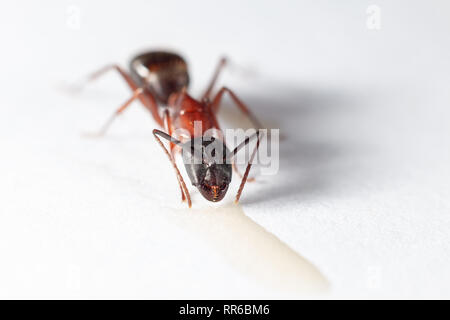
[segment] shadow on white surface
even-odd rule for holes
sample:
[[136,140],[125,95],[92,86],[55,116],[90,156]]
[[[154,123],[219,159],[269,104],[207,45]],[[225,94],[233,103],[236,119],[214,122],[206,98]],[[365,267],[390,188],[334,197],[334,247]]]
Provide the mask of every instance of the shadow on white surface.
[[[267,87],[275,89],[258,95],[242,96],[246,103],[268,128],[279,129],[283,138],[280,142],[280,171],[276,176],[258,177],[256,184],[265,184],[258,192],[243,197],[242,203],[246,204],[259,203],[266,201],[290,199],[299,196],[305,199],[311,194],[320,194],[333,189],[335,182],[350,178],[357,173],[358,165],[355,161],[362,155],[368,156],[373,151],[358,138],[349,136],[349,129],[354,121],[364,110],[355,105],[356,96],[344,93],[339,93],[334,90],[323,90],[317,89],[309,90],[273,83]],[[224,105],[219,116],[226,122],[236,126],[247,126],[239,118],[238,114],[232,105]]]

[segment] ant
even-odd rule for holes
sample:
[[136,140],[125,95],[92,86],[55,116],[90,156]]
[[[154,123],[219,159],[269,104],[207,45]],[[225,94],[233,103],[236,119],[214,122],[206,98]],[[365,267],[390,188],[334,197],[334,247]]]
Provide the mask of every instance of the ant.
[[[241,148],[247,145],[253,138],[257,138],[256,146],[247,165],[244,175],[241,175],[234,165],[235,170],[242,178],[235,200],[237,204],[248,177],[252,162],[259,146],[261,133],[259,129],[262,128],[261,124],[240,99],[228,87],[222,87],[212,98],[212,91],[223,68],[227,63],[226,58],[221,59],[206,90],[199,101],[195,99],[186,92],[189,82],[189,75],[186,61],[179,55],[171,52],[161,51],[151,51],[135,56],[129,63],[129,73],[116,64],[106,66],[89,76],[86,82],[94,80],[111,70],[116,70],[126,82],[133,92],[132,96],[119,107],[102,127],[97,135],[104,135],[116,117],[129,107],[134,100],[139,99],[142,104],[151,114],[160,127],[164,128],[166,132],[157,129],[153,129],[153,135],[168,157],[175,170],[181,191],[182,201],[187,200],[188,208],[192,206],[190,195],[182,176],[175,162],[176,146],[181,147],[182,154],[186,170],[191,182],[207,200],[215,202],[222,200],[227,192],[232,176],[232,166],[230,162]],[[221,135],[217,138],[204,139],[202,134],[211,129],[221,132],[216,116],[220,106],[221,99],[225,93],[229,94],[234,103],[249,119],[256,129],[255,133],[247,138],[231,151],[227,147]],[[189,134],[178,140],[173,135],[173,131],[182,129]],[[212,148],[216,150],[224,150],[222,157],[218,160],[213,151],[212,155],[205,151]],[[201,132],[196,131],[193,124],[199,120],[201,124]],[[170,151],[165,147],[160,138],[170,141]],[[195,144],[201,147],[200,154],[195,151]]]

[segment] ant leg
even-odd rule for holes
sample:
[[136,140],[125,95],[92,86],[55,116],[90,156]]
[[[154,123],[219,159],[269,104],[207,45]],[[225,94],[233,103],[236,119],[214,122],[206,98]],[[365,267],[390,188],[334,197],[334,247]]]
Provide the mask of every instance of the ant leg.
[[224,93],[227,92],[230,96],[238,108],[249,118],[253,125],[255,129],[263,128],[262,124],[261,123],[256,117],[241,100],[237,97],[233,91],[226,87],[222,87],[216,95],[213,100],[211,104],[212,112],[217,113],[220,106],[220,103]]
[[[243,175],[239,170],[237,166],[236,159],[233,159],[232,167],[234,171],[239,177],[241,180],[243,177]],[[246,182],[254,182],[256,180],[255,177],[254,177],[247,178]]]
[[[86,80],[80,85],[81,89],[87,83],[94,81],[107,72],[112,70],[116,70],[121,76],[125,81],[131,90],[135,93],[137,89],[144,90],[138,86],[128,73],[119,66],[115,64],[111,64],[113,65],[108,65],[95,72],[88,76]],[[145,91],[145,94],[140,94],[138,98],[141,102],[151,113],[158,125],[163,126],[163,122],[159,114],[156,99],[147,91]]]
[[170,153],[164,145],[158,135],[168,140],[172,143],[175,143],[176,141],[177,140],[160,130],[154,129],[153,131],[153,135],[168,157],[174,168],[181,188],[183,193],[185,194],[187,199],[188,206],[190,209],[192,205],[190,195],[182,176],[176,164],[174,159],[171,155]]
[[[237,159],[234,156],[232,164],[233,171],[239,176],[240,180],[241,178],[242,180],[243,176],[239,170],[237,166],[237,162],[236,164]],[[255,178],[253,177],[249,178],[247,178],[247,182],[254,182],[255,180]]]
[[[163,114],[164,128],[165,126],[166,133],[167,131],[169,135],[172,136],[171,125],[171,120],[169,115],[169,111],[170,110],[166,109]],[[173,161],[175,162],[175,146],[177,145],[171,142],[170,145],[170,153]],[[178,179],[181,192],[182,199],[183,203],[186,199],[184,191],[182,185]]]
[[220,59],[219,64],[218,64],[211,80],[205,92],[202,96],[202,99],[200,100],[207,99],[205,98],[209,99],[214,86],[223,68],[227,63],[227,59],[224,57]]
[[[115,111],[105,123],[101,128],[98,133],[91,135],[94,136],[103,136],[106,132],[117,116],[119,116],[126,108],[130,106],[132,102],[136,100],[143,92],[143,88],[137,88],[133,93],[132,97],[130,98]],[[92,134],[87,134],[90,135]]]
[[[256,154],[259,147],[260,141],[260,133],[258,130],[256,134],[257,138],[257,142],[252,154],[247,165],[243,178],[242,178],[240,186],[236,195],[235,202],[236,203],[238,203],[244,187],[253,162],[253,160]],[[248,144],[251,138],[250,136],[250,138],[246,139],[243,145],[241,144],[242,146]],[[238,151],[241,146],[237,146],[233,152],[234,154]]]
[[118,72],[125,81],[127,84],[133,91],[138,88],[138,86],[126,71],[122,69],[119,65],[115,64],[111,64],[111,65],[104,66],[104,67],[94,72],[89,75],[77,85],[73,86],[77,91],[81,91],[87,84],[99,78],[109,71],[114,70]]
[[[242,101],[229,89],[227,87],[223,87],[217,94],[212,103],[211,107],[214,113],[217,113],[220,105],[220,102],[222,98],[224,93],[227,92],[241,111],[249,118],[255,128],[261,128],[263,127],[259,120],[255,117]],[[239,171],[236,164],[236,160],[234,158],[233,163],[233,168],[240,178],[243,178],[243,175]],[[256,178],[248,178],[247,181],[252,183]]]

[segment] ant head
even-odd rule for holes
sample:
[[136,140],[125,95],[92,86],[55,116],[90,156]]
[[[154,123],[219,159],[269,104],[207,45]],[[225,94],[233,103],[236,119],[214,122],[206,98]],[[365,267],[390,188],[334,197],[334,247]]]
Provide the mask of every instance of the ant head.
[[183,160],[187,172],[192,184],[198,188],[200,192],[207,200],[215,202],[222,200],[227,192],[232,176],[232,165],[226,161],[226,156],[230,152],[222,141],[213,137],[198,137],[190,140],[183,144],[182,152],[183,156]]

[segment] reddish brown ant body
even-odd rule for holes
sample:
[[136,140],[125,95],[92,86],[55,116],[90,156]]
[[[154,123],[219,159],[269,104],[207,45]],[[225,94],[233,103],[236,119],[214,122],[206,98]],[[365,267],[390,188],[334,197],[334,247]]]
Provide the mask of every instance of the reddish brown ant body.
[[[94,80],[109,70],[116,70],[124,79],[133,92],[132,97],[119,107],[102,128],[98,135],[103,135],[116,117],[122,113],[134,100],[139,99],[144,106],[148,109],[159,126],[164,128],[166,132],[157,129],[153,129],[154,136],[169,158],[175,170],[180,187],[183,201],[186,200],[191,208],[191,199],[183,178],[174,160],[175,146],[181,147],[186,170],[193,185],[197,187],[202,195],[209,201],[220,201],[226,194],[232,175],[232,167],[228,160],[232,159],[240,149],[256,137],[257,143],[248,163],[235,199],[238,203],[260,141],[260,132],[261,124],[231,90],[225,87],[221,88],[211,100],[211,94],[218,77],[226,63],[226,59],[221,59],[219,64],[207,89],[199,101],[193,98],[186,92],[189,82],[189,76],[187,64],[182,57],[174,53],[162,51],[154,51],[139,55],[131,60],[129,73],[117,65],[109,65],[91,75],[88,80]],[[203,139],[203,134],[210,129],[221,131],[216,117],[224,93],[228,93],[236,105],[250,120],[256,129],[256,133],[247,138],[232,151],[227,148],[224,141],[220,138]],[[217,161],[204,151],[206,147],[212,146],[224,150],[222,161]],[[178,129],[182,129],[189,134],[177,140],[172,133]],[[194,143],[199,143],[202,151],[200,155],[194,152]],[[160,139],[160,136],[170,142],[170,153]],[[197,133],[193,125],[198,120],[201,124],[201,131]],[[195,158],[201,160],[194,165]]]

